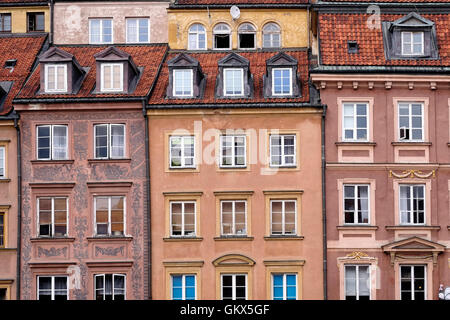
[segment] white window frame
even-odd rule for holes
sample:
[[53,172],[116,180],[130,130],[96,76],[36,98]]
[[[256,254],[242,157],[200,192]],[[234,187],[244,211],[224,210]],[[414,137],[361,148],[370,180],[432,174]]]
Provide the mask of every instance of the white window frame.
[[[226,96],[243,96],[244,94],[244,72],[243,68],[224,68],[223,71],[224,78],[223,85],[223,95]],[[233,82],[233,92],[232,94],[228,94],[227,91],[227,71],[231,71],[234,72],[238,71],[240,73],[241,85],[241,93],[239,94],[233,93],[237,90],[235,90],[234,81]]]
[[[101,237],[114,236],[112,235],[111,226],[112,226],[111,219],[111,203],[112,197],[122,197],[123,199],[123,232],[121,236],[118,237],[125,237],[126,235],[126,214],[127,210],[126,203],[126,196],[120,195],[97,195],[95,196],[94,197],[94,233],[95,237]],[[97,209],[96,204],[97,198],[108,198],[108,230],[107,234],[98,234],[97,231]]]
[[[125,19],[126,21],[126,43],[150,43],[150,19],[147,17],[130,17]],[[147,20],[148,23],[147,28],[147,34],[148,36],[146,41],[141,41],[139,40],[140,36],[140,25],[139,25],[141,20]],[[129,33],[128,23],[133,20],[136,20],[137,26],[137,28],[136,41],[131,41],[130,38],[131,37]]]
[[[197,235],[197,205],[196,201],[170,201],[169,203],[170,217],[170,237],[179,238],[188,237],[196,237]],[[193,204],[194,206],[194,230],[193,234],[187,235],[185,233],[185,204]],[[172,204],[181,204],[181,235],[174,235],[173,232],[173,219]]]
[[[242,50],[252,50],[256,49],[257,43],[256,32],[257,34],[256,28],[253,24],[248,22],[243,22],[238,28],[238,36],[237,34],[238,40],[238,48]],[[241,48],[240,45],[240,35],[242,34],[252,34],[254,38],[254,46],[250,48]],[[253,31],[249,31],[245,30],[246,31],[240,30],[246,25],[250,25],[253,29]]]
[[[291,96],[292,94],[293,89],[292,86],[292,68],[273,68],[272,71],[272,95],[275,96]],[[289,93],[275,93],[275,71],[283,71],[285,70],[289,70]]]
[[[228,24],[224,23],[219,23],[215,25],[212,32],[213,36],[213,50],[230,50],[232,46],[233,41],[232,40],[232,32],[231,28]],[[229,46],[226,48],[216,48],[215,43],[215,35],[217,34],[225,34],[229,35]],[[224,25],[228,27],[228,32],[221,31],[217,31],[216,28],[220,25]]]
[[[245,168],[247,165],[247,140],[245,135],[221,135],[220,138],[220,153],[219,166],[222,168]],[[226,139],[231,137],[232,141],[232,164],[230,165],[224,165],[222,159],[223,161],[224,155],[223,150],[225,139]],[[235,142],[236,138],[243,138],[244,140],[244,154],[243,156],[244,160],[244,164],[242,165],[237,165],[236,162],[236,156],[237,158],[235,147]]]
[[[295,134],[270,134],[269,139],[269,148],[270,166],[273,167],[285,167],[292,168],[297,166],[297,135]],[[280,137],[282,138],[281,151],[281,164],[277,165],[272,163],[272,137]],[[286,137],[287,137],[290,136],[294,137],[294,154],[292,155],[285,155],[284,145],[284,141]],[[288,156],[293,156],[294,160],[292,164],[286,164],[286,160],[284,159]]]
[[[192,169],[196,168],[196,145],[195,136],[193,135],[175,135],[169,137],[169,168],[171,169],[188,168]],[[181,157],[180,155],[181,165],[179,166],[172,166],[172,139],[177,139],[175,138],[181,139]],[[185,162],[184,148],[185,148],[184,138],[187,138],[185,137],[189,137],[193,139],[193,148],[194,152],[193,157],[193,164],[191,165],[186,165]]]
[[[188,31],[188,50],[207,50],[207,34],[206,29],[204,25],[199,23],[194,23],[196,24],[191,25]],[[203,48],[199,48],[199,34],[204,34],[205,38],[205,47]],[[195,35],[196,39],[196,47],[194,48],[191,47],[190,38],[191,35]],[[191,31],[191,27],[198,25],[202,26],[204,30],[203,32],[199,31]]]
[[[408,31],[404,31],[402,32],[401,33],[401,47],[402,55],[405,56],[417,56],[424,55],[424,32],[422,31],[416,32]],[[414,44],[420,44],[414,42],[414,34],[421,34],[421,39],[420,46],[421,44],[421,49],[420,53],[415,53],[414,50]],[[411,53],[406,53],[404,49],[405,44],[406,44],[410,47],[411,51]],[[406,43],[405,40],[405,36],[406,34],[410,34],[410,36],[411,42]]]
[[[110,123],[106,124],[99,123],[101,124],[95,124],[94,127],[94,158],[97,159],[124,159],[126,156],[126,125],[124,124],[114,124]],[[114,126],[123,127],[124,138],[123,151],[124,149],[123,156],[121,157],[115,157],[111,155],[112,145],[112,141],[111,128]],[[96,127],[98,127],[99,126],[107,126],[107,156],[105,157],[97,157],[96,154],[97,144]]]
[[6,177],[6,147],[2,146],[0,146],[0,156],[1,154],[0,161],[0,169],[2,169],[2,173],[0,175],[0,179]]
[[[39,237],[46,238],[55,238],[55,212],[54,203],[55,199],[65,199],[66,201],[66,234],[61,237],[67,237],[69,233],[69,206],[68,197],[50,197],[44,196],[42,197],[38,197],[37,200],[37,234]],[[40,200],[42,199],[51,199],[51,235],[48,236],[40,234]]]
[[[273,22],[268,22],[270,23],[265,24],[262,29],[262,47],[265,48],[281,48],[282,46],[282,42],[281,44],[282,39],[281,32],[281,28],[278,24]],[[268,32],[264,29],[270,25],[274,25],[278,27],[279,31],[277,32],[270,31]],[[265,34],[270,35],[270,46],[264,46],[264,35],[267,35]],[[275,34],[279,35],[279,46],[274,46],[273,43],[273,35],[275,35]]]
[[[343,102],[342,105],[342,140],[352,142],[361,142],[361,141],[365,142],[369,141],[369,128],[370,124],[369,113],[369,104],[366,102]],[[357,139],[357,130],[362,128],[358,128],[357,123],[358,117],[363,117],[357,115],[357,105],[363,105],[363,103],[366,107],[366,129],[365,127],[366,133],[366,139]],[[345,109],[346,105],[349,106],[351,105],[353,108],[353,124],[352,128],[345,128],[345,118],[350,116],[345,116]],[[346,130],[353,130],[353,138],[346,138],[345,133]]]
[[[176,97],[193,97],[193,70],[191,69],[174,69],[173,72],[173,96]],[[183,79],[181,80],[184,80],[184,73],[187,72],[189,73],[190,82],[189,80],[190,86],[190,93],[188,94],[177,94],[176,91],[176,86],[177,74],[183,74]]]
[[359,300],[360,293],[359,292],[359,268],[362,267],[368,267],[368,273],[369,277],[368,280],[369,300],[373,299],[372,298],[372,293],[371,284],[372,286],[371,279],[371,265],[365,264],[344,264],[344,294],[345,298],[347,296],[346,277],[346,268],[349,267],[356,267],[355,270],[356,293],[356,300]]
[[[427,203],[426,190],[426,185],[424,184],[399,184],[398,193],[399,191],[398,197],[399,195],[398,201],[399,209],[399,219],[400,225],[425,225],[426,223],[427,212],[426,207]],[[413,204],[415,200],[413,196],[414,192],[413,193],[413,188],[418,186],[422,187],[423,191],[423,202],[424,200],[423,209],[423,223],[414,223],[414,215]],[[404,210],[402,210],[401,205],[402,201],[401,200],[401,191],[403,187],[407,187],[409,188],[410,198],[410,211]],[[402,221],[402,213],[403,211],[407,212],[408,215],[411,222],[409,223]]]
[[[220,200],[221,222],[221,236],[246,236],[247,234],[247,200]],[[223,216],[223,203],[231,203],[232,205],[232,213],[231,211],[232,219],[232,233],[224,233]],[[236,211],[235,207],[237,202],[243,202],[244,204],[244,218],[245,228],[244,226],[245,233],[237,233],[236,226]]]
[[[370,208],[370,184],[357,184],[347,183],[343,185],[343,190],[342,194],[343,198],[343,206],[342,211],[344,215],[343,220],[345,225],[370,225],[370,213],[371,215]],[[358,213],[359,209],[358,202],[359,199],[357,195],[359,187],[367,187],[367,201],[368,199],[367,206],[367,212],[368,222],[366,223],[362,222],[358,222]],[[354,189],[354,195],[353,200],[355,204],[355,207],[353,211],[354,222],[345,222],[345,198],[346,200],[345,192],[345,188],[347,187],[353,187]]]
[[286,273],[271,273],[271,290],[272,300],[274,300],[274,276],[278,276],[282,275],[283,277],[283,297],[282,301],[287,300],[287,276],[290,275],[294,275],[295,277],[296,284],[295,289],[295,300],[299,299],[298,298],[298,274],[296,273],[288,272]]
[[[93,19],[89,19],[89,44],[110,44],[114,43],[114,20],[111,18],[91,18]],[[100,41],[98,42],[94,42],[90,40],[92,40],[91,35],[92,25],[91,27],[92,21],[100,21]],[[111,22],[111,42],[104,42],[103,39],[104,35],[103,26],[103,22],[106,20],[110,20]]]
[[414,267],[423,267],[424,269],[424,300],[427,300],[427,293],[428,287],[427,274],[428,270],[427,269],[427,265],[417,264],[410,264],[412,265],[406,264],[400,264],[399,267],[399,276],[400,280],[399,281],[400,299],[401,301],[402,296],[401,283],[403,278],[402,277],[401,270],[403,267],[407,267],[411,268],[411,298],[413,302],[415,299],[414,295],[415,297],[414,280],[415,280],[414,273]]
[[[95,274],[94,277],[94,297],[95,299],[97,295],[97,291],[102,290],[103,290],[103,301],[105,301],[106,291],[106,275],[112,275],[112,300],[114,301],[115,294],[114,279],[117,275],[124,278],[124,289],[123,287],[124,293],[124,300],[126,300],[126,294],[127,290],[126,285],[126,274],[114,273],[112,274]],[[97,286],[97,280],[96,282],[97,277],[99,277],[103,278],[103,289],[97,289],[96,284]]]
[[[56,125],[37,125],[36,128],[36,159],[39,160],[67,160],[68,158],[68,146],[69,142],[68,131],[68,126],[66,125],[54,124]],[[66,132],[66,144],[65,149],[66,157],[61,159],[54,156],[54,128],[57,127],[64,127]],[[42,127],[49,127],[50,129],[50,147],[49,158],[39,158],[39,128],[41,128]]]
[[36,284],[37,286],[36,288],[37,300],[39,300],[40,292],[39,288],[39,284],[40,278],[51,278],[51,300],[54,300],[55,298],[55,278],[58,277],[65,277],[67,281],[67,290],[66,288],[67,294],[67,300],[69,300],[69,277],[65,275],[54,275],[56,276],[50,275],[44,275],[40,276],[37,276],[37,280]]
[[181,286],[182,292],[182,296],[181,301],[185,301],[186,299],[186,277],[189,276],[193,276],[194,278],[195,286],[194,284],[195,291],[195,295],[194,300],[197,300],[197,275],[195,274],[190,274],[186,273],[188,274],[173,274],[169,275],[171,276],[171,299],[174,300],[173,293],[173,277],[177,277],[181,276],[182,278],[182,288]]
[[[68,81],[67,76],[67,65],[65,64],[45,64],[45,92],[48,93],[66,93],[68,85],[67,84]],[[58,71],[59,67],[63,67],[64,83],[64,87],[60,89],[61,88],[57,88],[58,80]],[[50,68],[54,68],[55,89],[50,89],[48,85],[49,85],[48,80],[49,82],[49,70]]]
[[[293,236],[298,234],[298,227],[297,223],[298,207],[297,200],[295,199],[272,199],[274,200],[270,200],[270,235],[273,236]],[[274,234],[273,231],[273,220],[272,203],[274,203],[275,202],[281,202],[282,204],[282,224],[281,222],[282,228],[282,233],[280,234]],[[286,229],[285,216],[286,215],[285,206],[286,202],[294,202],[295,204],[295,211],[294,215],[295,229],[294,233],[286,233]]]
[[[100,81],[101,85],[101,92],[122,92],[123,90],[123,76],[124,78],[123,69],[123,64],[121,63],[102,63],[101,66],[101,77]],[[110,76],[111,86],[112,88],[114,81],[114,71],[113,71],[115,66],[120,66],[120,86],[121,87],[117,88],[106,89],[104,83],[105,78],[104,75],[104,70],[107,66],[111,67],[111,72]]]
[[231,300],[235,301],[236,299],[236,276],[244,276],[245,278],[245,300],[248,300],[248,285],[249,287],[248,280],[248,274],[246,273],[227,273],[225,274],[221,274],[221,300],[224,300],[223,293],[223,280],[224,276],[231,276],[232,278],[232,298]]
[[[422,102],[398,102],[397,107],[398,117],[397,115],[398,131],[398,135],[399,141],[421,142],[424,141],[425,137],[425,130],[424,125],[425,117],[425,113],[424,103]],[[412,123],[412,117],[413,119],[412,110],[412,105],[414,104],[421,105],[421,126],[422,138],[420,139],[413,139],[412,136],[412,130],[418,128],[413,128]],[[400,106],[403,105],[407,105],[408,107],[408,127],[401,127],[400,124],[400,117],[405,117],[405,115],[400,115]],[[409,140],[404,137],[402,139],[402,129],[405,130],[409,130],[410,134]]]

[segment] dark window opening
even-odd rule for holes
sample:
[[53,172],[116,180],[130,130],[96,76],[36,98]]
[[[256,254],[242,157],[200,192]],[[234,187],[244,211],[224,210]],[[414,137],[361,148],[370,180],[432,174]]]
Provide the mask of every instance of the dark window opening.
[[226,34],[216,34],[214,37],[215,46],[213,46],[217,49],[229,49],[230,47],[230,35]]
[[5,14],[0,14],[0,32],[11,32],[11,14],[3,13]]
[[7,289],[5,288],[0,288],[0,301],[3,300],[7,300]]
[[357,42],[355,41],[348,41],[348,53],[358,53],[359,51],[359,47]]
[[240,34],[239,37],[239,48],[244,49],[251,49],[255,48],[255,35],[253,34]]
[[28,32],[45,31],[45,18],[44,13],[38,12],[40,13],[28,13],[27,15],[28,19]]
[[16,66],[17,60],[15,59],[9,59],[11,60],[7,60],[5,63],[4,67],[7,68],[12,68]]

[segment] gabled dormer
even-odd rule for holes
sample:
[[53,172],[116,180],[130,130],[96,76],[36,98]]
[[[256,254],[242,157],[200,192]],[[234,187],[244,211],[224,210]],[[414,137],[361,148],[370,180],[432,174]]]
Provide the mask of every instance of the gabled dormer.
[[80,66],[75,57],[71,54],[57,47],[52,47],[45,52],[39,57],[40,69],[40,89],[39,93],[44,94],[72,94],[77,93],[86,74],[86,70]]
[[95,93],[132,93],[135,89],[141,73],[139,69],[134,62],[131,55],[113,46],[112,46],[94,55],[96,62],[96,86]]
[[301,96],[301,88],[298,73],[298,61],[284,52],[280,52],[266,61],[266,73],[264,76],[263,83],[264,97],[268,98],[291,97],[297,97]]
[[383,22],[383,39],[385,51],[385,55],[387,59],[438,59],[439,55],[435,26],[434,22],[424,18],[415,12],[411,12],[411,13],[393,22]]
[[250,62],[245,58],[235,53],[231,53],[218,61],[218,68],[219,70],[216,81],[216,98],[248,98],[253,96],[253,77],[250,71]]
[[167,97],[172,99],[175,98],[198,98],[202,96],[205,88],[206,81],[200,65],[198,61],[189,55],[184,53],[180,53],[172,59],[168,61],[169,78],[169,82],[166,93]]

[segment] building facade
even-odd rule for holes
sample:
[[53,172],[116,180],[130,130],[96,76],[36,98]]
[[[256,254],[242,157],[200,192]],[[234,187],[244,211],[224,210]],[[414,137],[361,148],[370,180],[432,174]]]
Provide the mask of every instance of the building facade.
[[10,33],[14,34],[29,33],[50,33],[50,5],[49,1],[33,0],[28,1],[14,0],[12,1],[3,1],[0,5],[0,33]]
[[317,41],[319,45],[317,67],[312,69],[311,79],[320,91],[322,103],[328,106],[325,127],[326,171],[327,261],[327,283],[329,299],[365,300],[369,299],[396,300],[436,300],[440,283],[448,287],[450,278],[449,207],[449,112],[450,100],[449,81],[448,36],[449,6],[417,2],[414,6],[407,3],[380,4],[372,12],[364,5],[319,2],[316,11],[318,24]]
[[147,107],[149,131],[152,249],[152,299],[219,299],[323,299],[322,247],[321,136],[322,106],[317,103],[315,92],[308,84],[308,33],[299,32],[296,38],[290,34],[294,25],[307,26],[306,4],[291,4],[289,12],[280,6],[267,4],[263,1],[241,8],[239,17],[230,15],[230,5],[212,5],[202,2],[179,1],[169,7],[169,45],[171,50],[165,60]]

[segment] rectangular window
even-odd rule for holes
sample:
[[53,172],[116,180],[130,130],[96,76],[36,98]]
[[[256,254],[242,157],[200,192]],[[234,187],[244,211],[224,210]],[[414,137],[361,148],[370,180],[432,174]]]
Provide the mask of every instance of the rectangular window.
[[179,97],[189,97],[193,96],[193,70],[191,69],[177,69],[173,70],[173,95]]
[[37,127],[37,160],[64,160],[68,159],[68,125],[42,125]]
[[272,290],[273,300],[297,300],[297,274],[272,274]]
[[171,136],[169,140],[170,144],[169,150],[170,154],[170,168],[195,168],[195,149],[194,136]]
[[38,288],[37,293],[37,300],[68,300],[68,276],[37,276],[37,284]]
[[96,300],[125,300],[126,282],[126,276],[122,274],[100,274],[94,276],[95,280],[95,294]]
[[270,135],[270,166],[279,167],[296,167],[296,135]]
[[425,185],[400,185],[400,195],[399,199],[400,209],[400,224],[425,224]]
[[112,19],[89,19],[89,44],[108,44],[113,42],[113,30]]
[[67,65],[63,64],[64,65],[51,65],[45,64],[45,92],[67,92]]
[[4,178],[6,175],[6,151],[5,147],[0,146],[0,178]]
[[94,198],[95,216],[95,227],[97,236],[123,236],[125,233],[125,200],[126,200],[124,196],[99,196]]
[[424,53],[424,33],[422,32],[402,32],[401,34],[402,46],[402,55],[423,55]]
[[148,18],[126,18],[126,25],[127,29],[126,34],[127,43],[148,43],[150,40],[150,23]]
[[6,216],[5,212],[0,212],[0,248],[5,247],[5,243],[6,239],[5,240],[6,228],[6,224],[5,226],[6,220]]
[[235,136],[231,135],[224,135],[220,137],[220,166],[225,168],[230,167],[246,167],[246,136],[242,135],[237,135]]
[[246,221],[247,202],[244,200],[221,200],[221,235],[240,235],[242,236],[247,234]]
[[102,63],[101,66],[101,92],[118,92],[123,91],[123,63],[116,63],[112,64]]
[[196,203],[193,201],[171,201],[170,204],[171,236],[180,237],[192,237],[196,236]]
[[222,274],[221,277],[222,300],[247,300],[247,274]]
[[9,288],[0,288],[0,301],[9,300],[8,289]]
[[100,124],[94,126],[94,139],[95,159],[120,159],[125,157],[125,124]]
[[0,32],[11,32],[11,14],[9,13],[1,13],[0,16]]
[[404,141],[423,141],[424,137],[424,120],[423,103],[402,103],[404,102],[398,104],[398,112],[399,134],[399,140]]
[[369,185],[344,185],[344,216],[346,224],[369,224]]
[[35,12],[31,13],[27,13],[28,27],[28,32],[44,32],[45,30],[45,14],[42,12]]
[[402,265],[400,268],[400,280],[401,300],[426,300],[426,266],[419,265],[409,266]]
[[368,141],[368,103],[343,103],[343,139],[347,141]]
[[196,300],[196,275],[172,275],[172,300]]
[[68,197],[42,197],[37,199],[38,215],[38,219],[39,223],[38,228],[38,233],[40,237],[60,237],[67,236],[68,224]]
[[370,266],[366,265],[345,265],[345,296],[346,300],[370,300]]
[[297,230],[296,226],[297,216],[297,200],[270,200],[271,220],[271,235],[295,235]]
[[290,68],[276,68],[272,69],[272,95],[292,95],[292,69]]
[[243,77],[243,69],[224,69],[224,96],[240,96],[244,94]]

